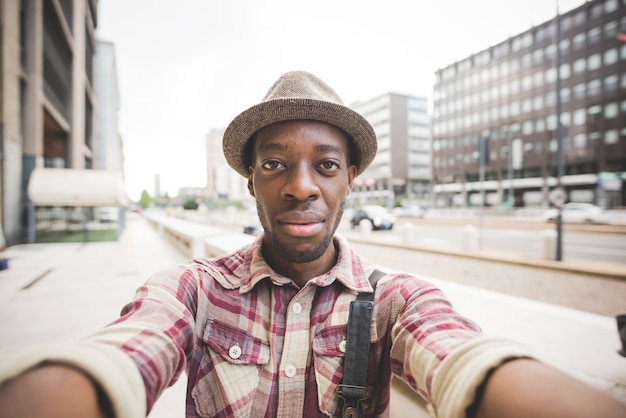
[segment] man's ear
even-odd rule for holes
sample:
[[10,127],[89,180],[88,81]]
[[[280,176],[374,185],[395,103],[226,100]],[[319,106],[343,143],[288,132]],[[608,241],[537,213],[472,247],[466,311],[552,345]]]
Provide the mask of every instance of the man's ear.
[[347,191],[346,196],[350,194],[352,190],[354,178],[355,178],[357,169],[355,165],[351,165],[348,169],[348,187]]
[[255,194],[253,185],[253,181],[254,171],[252,167],[251,166],[248,168],[249,172],[247,183],[247,186],[249,193],[252,197],[256,197]]

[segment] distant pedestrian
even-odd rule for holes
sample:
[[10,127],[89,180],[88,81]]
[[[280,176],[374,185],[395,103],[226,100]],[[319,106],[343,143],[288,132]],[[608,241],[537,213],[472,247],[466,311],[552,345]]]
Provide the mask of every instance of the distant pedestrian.
[[[389,417],[391,379],[395,375],[405,381],[426,403],[430,412],[437,417],[626,417],[626,405],[532,358],[532,353],[516,342],[484,335],[477,324],[459,314],[436,286],[409,274],[378,274],[375,266],[354,251],[347,240],[335,233],[354,180],[375,158],[378,143],[372,126],[359,114],[344,105],[333,89],[311,73],[297,71],[281,75],[260,103],[240,113],[226,129],[222,146],[229,165],[248,180],[248,192],[255,198],[262,231],[252,244],[233,253],[212,259],[201,258],[152,276],[112,324],[79,342],[53,347],[39,347],[3,373],[4,384],[0,392],[0,417],[144,417],[162,393],[185,372],[187,381],[186,417]],[[374,306],[367,301],[354,302],[358,295],[372,295]],[[375,289],[368,278],[380,278]]]

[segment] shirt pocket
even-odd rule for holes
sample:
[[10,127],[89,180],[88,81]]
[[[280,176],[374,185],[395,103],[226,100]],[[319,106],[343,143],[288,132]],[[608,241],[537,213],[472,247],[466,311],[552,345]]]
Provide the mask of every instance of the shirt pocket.
[[249,415],[255,392],[259,384],[259,375],[263,366],[269,363],[270,355],[269,343],[240,329],[218,321],[211,321],[206,324],[202,337],[205,346],[204,351],[207,358],[203,375],[196,383],[191,391],[196,407],[197,412],[202,416],[240,417]]
[[320,411],[329,415],[334,415],[338,407],[338,402],[337,387],[341,380],[343,373],[343,365],[346,343],[346,333],[347,329],[346,325],[337,325],[324,328],[317,332],[313,337],[313,342],[312,346],[314,357],[314,364],[318,395],[318,402]]

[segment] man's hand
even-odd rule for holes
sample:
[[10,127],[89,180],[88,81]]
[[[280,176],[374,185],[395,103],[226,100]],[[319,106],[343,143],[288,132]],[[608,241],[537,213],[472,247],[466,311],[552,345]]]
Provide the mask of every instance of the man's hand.
[[0,388],[0,417],[25,418],[35,417],[42,418],[109,418],[111,412],[101,412],[96,384],[87,376],[76,369],[61,364],[51,364],[37,367],[4,383]]
[[498,368],[488,380],[476,414],[477,418],[519,418],[532,417],[536,418],[551,417],[586,418],[591,417],[614,418],[626,418],[626,405],[613,398],[608,394],[589,387],[583,383],[553,368],[534,360],[521,359],[509,362]]

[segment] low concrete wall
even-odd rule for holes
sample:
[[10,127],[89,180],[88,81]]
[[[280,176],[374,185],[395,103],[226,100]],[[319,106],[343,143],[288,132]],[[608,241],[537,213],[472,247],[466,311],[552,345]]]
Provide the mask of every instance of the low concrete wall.
[[154,227],[158,230],[160,234],[173,243],[186,254],[189,258],[204,257],[214,257],[234,251],[251,242],[254,240],[254,236],[244,234],[225,229],[180,219],[156,212],[152,213],[149,212],[144,215]]

